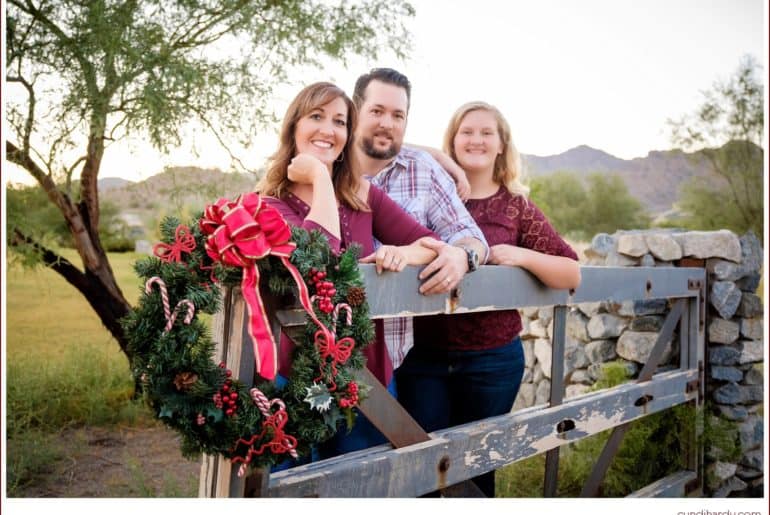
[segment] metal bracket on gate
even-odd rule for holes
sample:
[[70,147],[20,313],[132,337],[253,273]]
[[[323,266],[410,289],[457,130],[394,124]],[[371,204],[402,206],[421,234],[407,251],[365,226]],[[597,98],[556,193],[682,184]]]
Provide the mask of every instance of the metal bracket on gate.
[[700,291],[698,303],[699,307],[699,323],[700,329],[703,329],[705,325],[706,301],[705,281],[700,279],[688,279],[688,290],[696,290]]

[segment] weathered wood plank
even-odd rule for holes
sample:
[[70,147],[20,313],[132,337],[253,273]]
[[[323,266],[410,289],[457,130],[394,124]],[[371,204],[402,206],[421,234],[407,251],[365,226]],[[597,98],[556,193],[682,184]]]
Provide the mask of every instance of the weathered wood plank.
[[686,497],[686,487],[689,482],[697,479],[697,474],[693,471],[687,470],[685,471],[680,471],[660,479],[630,494],[625,497],[632,498],[669,498]]
[[[377,276],[374,265],[365,264],[360,267],[368,293],[377,292],[367,296],[372,318],[387,318],[395,316],[416,316],[440,313],[456,313],[498,310],[534,306],[566,305],[583,302],[608,301],[676,297],[694,297],[699,292],[688,288],[688,279],[702,279],[706,272],[701,269],[673,268],[641,268],[581,267],[582,278],[581,285],[571,296],[568,290],[549,289],[527,272],[518,268],[491,266],[483,266],[476,272],[466,275],[458,289],[459,297],[453,301],[448,294],[428,296],[417,294],[419,267],[411,266],[399,273],[386,272]],[[283,327],[305,324],[304,313],[300,310],[282,310],[277,313]]]
[[[624,384],[613,389],[572,398],[560,407],[546,408],[538,407],[432,433],[432,440],[397,449],[381,446],[306,465],[271,475],[269,495],[283,497],[319,496],[324,497],[414,497],[436,489],[440,483],[451,485],[505,465],[549,450],[693,399],[697,392],[687,392],[687,383],[697,376],[698,371],[673,371],[656,375],[649,382]],[[573,421],[574,429],[560,433],[556,427],[564,420]],[[641,406],[634,406],[635,401],[644,396],[650,396],[650,401]]]
[[[565,394],[564,379],[564,357],[566,342],[566,328],[567,306],[554,306],[553,318],[552,356],[551,375],[551,386],[549,404],[552,407],[561,405]],[[558,477],[559,447],[549,450],[546,454],[544,485],[544,497],[555,497],[557,489]]]
[[[212,323],[212,337],[215,343],[215,362],[225,362],[227,368],[231,369],[236,377],[243,378],[247,384],[251,384],[255,365],[251,345],[243,345],[244,341],[248,342],[248,335],[245,322],[247,317],[246,308],[241,296],[239,288],[225,288],[222,297],[222,308],[214,315]],[[202,456],[201,480],[199,484],[199,497],[243,497],[245,479],[236,477],[237,467],[222,456]]]

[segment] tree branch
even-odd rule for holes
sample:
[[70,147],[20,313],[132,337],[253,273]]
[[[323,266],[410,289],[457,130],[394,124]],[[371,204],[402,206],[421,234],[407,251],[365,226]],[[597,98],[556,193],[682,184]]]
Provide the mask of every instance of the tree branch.
[[84,295],[88,292],[89,286],[85,274],[65,258],[59,255],[54,252],[23,233],[17,228],[13,228],[13,234],[10,240],[11,246],[17,246],[26,245],[31,247],[40,255],[42,260],[45,265],[58,273],[69,283]]

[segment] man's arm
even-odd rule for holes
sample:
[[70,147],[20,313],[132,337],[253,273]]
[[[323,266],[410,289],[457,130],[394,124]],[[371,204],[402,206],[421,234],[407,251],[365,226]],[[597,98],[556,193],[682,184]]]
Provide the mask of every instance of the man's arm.
[[417,172],[429,174],[431,182],[429,205],[427,212],[428,227],[436,233],[445,243],[427,242],[423,244],[436,251],[438,255],[420,274],[420,279],[425,281],[420,288],[422,294],[437,294],[449,292],[456,286],[468,271],[468,257],[466,251],[460,246],[465,245],[476,251],[481,264],[488,260],[489,248],[482,233],[458,196],[451,179],[434,159],[426,160],[427,170],[421,170]]

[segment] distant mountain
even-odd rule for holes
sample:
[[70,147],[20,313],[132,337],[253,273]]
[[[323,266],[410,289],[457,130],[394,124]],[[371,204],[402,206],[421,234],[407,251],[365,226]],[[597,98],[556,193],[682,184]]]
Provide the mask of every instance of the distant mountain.
[[715,175],[700,151],[692,153],[686,153],[680,150],[652,151],[645,157],[623,160],[603,151],[582,144],[561,154],[551,156],[521,155],[527,172],[531,176],[542,176],[558,171],[569,171],[583,177],[595,172],[608,173],[616,173],[623,178],[632,196],[638,199],[647,210],[654,217],[670,210],[677,199],[680,186],[694,176],[702,177],[707,181],[721,183],[722,179]]
[[[548,156],[522,155],[527,175],[542,176],[558,171],[569,171],[583,177],[595,172],[606,173],[616,173],[622,177],[632,195],[637,198],[653,217],[671,210],[678,196],[680,186],[693,177],[702,177],[704,181],[720,184],[725,182],[713,173],[701,152],[687,153],[680,150],[651,151],[644,157],[625,160],[598,149],[582,145],[559,154]],[[178,212],[183,206],[189,209],[199,209],[221,197],[233,197],[237,194],[254,190],[257,178],[252,174],[226,173],[216,169],[205,169],[194,167],[172,167],[139,183],[116,178],[106,178],[99,181],[101,197],[118,205],[121,210],[140,214],[146,219],[153,219],[161,213]]]
[[112,177],[106,177],[98,179],[98,187],[100,192],[104,192],[107,191],[121,188],[133,182],[122,178]]
[[[253,175],[240,173],[227,173],[217,169],[204,169],[196,167],[170,167],[160,173],[139,182],[124,181],[123,185],[100,190],[100,198],[114,204],[123,212],[136,214],[147,222],[152,221],[165,214],[179,213],[185,208],[189,214],[196,210],[202,210],[205,205],[215,201],[221,197],[233,197],[243,192],[253,191],[257,181]],[[103,179],[109,181],[107,185],[114,184],[113,179]],[[104,188],[101,180],[99,188]]]

